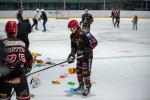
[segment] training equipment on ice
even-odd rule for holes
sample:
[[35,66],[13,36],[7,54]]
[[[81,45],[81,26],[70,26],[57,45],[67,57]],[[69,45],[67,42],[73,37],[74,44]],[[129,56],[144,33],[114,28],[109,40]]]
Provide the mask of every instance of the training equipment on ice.
[[40,53],[32,52],[32,56],[34,57],[35,56],[41,56],[41,54]]
[[68,76],[66,75],[60,75],[60,78],[66,78]]
[[37,88],[41,83],[40,77],[39,79],[40,74],[38,74],[34,75],[31,79],[30,83],[32,86],[32,88]]
[[74,94],[82,94],[83,92],[83,88],[70,88],[69,91],[70,92]]
[[76,72],[76,68],[68,68],[68,72],[71,74],[77,73]]
[[83,96],[87,96],[90,92],[91,85],[88,87],[80,86],[77,88],[71,88],[70,87],[69,92],[76,94],[82,94]]
[[60,84],[62,83],[58,80],[55,80],[51,82],[54,84]]
[[68,82],[68,85],[73,86],[75,85],[75,82]]

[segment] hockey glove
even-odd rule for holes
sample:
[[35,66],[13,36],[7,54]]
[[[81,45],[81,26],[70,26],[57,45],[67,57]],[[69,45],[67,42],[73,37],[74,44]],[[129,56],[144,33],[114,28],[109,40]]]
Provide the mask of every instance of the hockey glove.
[[74,62],[75,58],[75,56],[70,54],[67,59],[67,61],[69,64]]

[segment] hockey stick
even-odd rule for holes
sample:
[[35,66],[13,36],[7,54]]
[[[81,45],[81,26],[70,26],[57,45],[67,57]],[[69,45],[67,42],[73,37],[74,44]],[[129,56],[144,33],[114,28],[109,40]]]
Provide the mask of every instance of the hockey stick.
[[57,64],[50,66],[46,68],[44,68],[40,70],[30,73],[26,75],[28,77],[33,74],[40,72],[45,70],[56,66],[67,62],[68,61],[65,61],[61,62]]
[[[54,67],[58,65],[60,65],[67,62],[67,60],[62,62],[61,62],[57,64],[50,66],[46,68],[44,68],[40,70],[30,73],[26,75],[28,77],[33,74],[43,71],[50,68]],[[78,57],[76,58],[79,59],[83,57],[83,55],[82,55]]]
[[10,96],[10,100],[11,100],[12,97],[15,92],[15,90],[13,90]]

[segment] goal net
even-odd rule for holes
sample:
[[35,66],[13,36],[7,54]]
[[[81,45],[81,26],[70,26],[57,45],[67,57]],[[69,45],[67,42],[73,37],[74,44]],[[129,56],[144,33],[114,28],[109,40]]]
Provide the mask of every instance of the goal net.
[[70,14],[69,10],[56,10],[56,19],[69,19],[70,18]]

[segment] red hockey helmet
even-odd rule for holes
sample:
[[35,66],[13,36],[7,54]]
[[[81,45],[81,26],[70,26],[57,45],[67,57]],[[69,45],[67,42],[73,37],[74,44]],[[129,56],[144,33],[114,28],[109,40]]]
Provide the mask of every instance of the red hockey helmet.
[[72,28],[78,26],[78,21],[76,20],[71,20],[68,24],[68,28]]
[[18,29],[18,27],[16,21],[8,21],[6,24],[5,29],[6,33],[17,33]]

